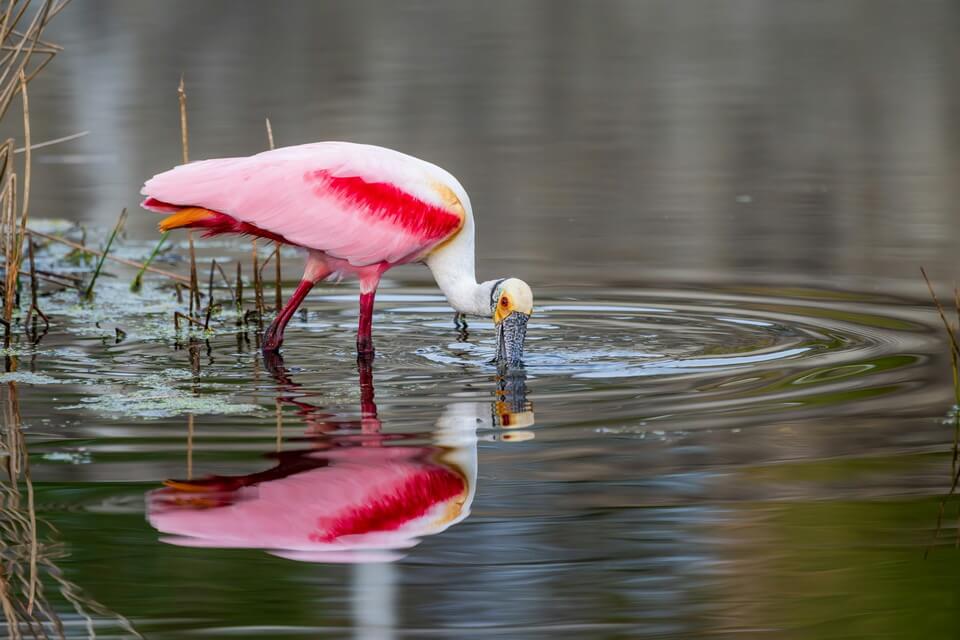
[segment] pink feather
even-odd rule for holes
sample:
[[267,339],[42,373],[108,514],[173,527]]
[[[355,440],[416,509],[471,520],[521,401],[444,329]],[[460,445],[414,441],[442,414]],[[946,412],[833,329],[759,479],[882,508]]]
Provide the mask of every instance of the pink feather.
[[431,249],[458,232],[464,222],[462,205],[443,197],[460,186],[452,176],[430,163],[381,147],[340,142],[324,142],[277,149],[248,157],[209,160],[178,166],[147,181],[142,190],[145,209],[167,212],[183,207],[198,207],[225,214],[297,245],[323,252],[356,268],[379,264],[395,265],[420,259]]

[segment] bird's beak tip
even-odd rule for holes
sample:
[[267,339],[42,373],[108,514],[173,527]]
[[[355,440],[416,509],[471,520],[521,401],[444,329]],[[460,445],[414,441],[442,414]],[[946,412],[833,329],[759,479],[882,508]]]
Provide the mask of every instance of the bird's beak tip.
[[512,368],[522,366],[522,362],[527,325],[530,315],[522,312],[514,311],[502,319],[497,325],[497,354],[496,361],[501,365],[505,365]]

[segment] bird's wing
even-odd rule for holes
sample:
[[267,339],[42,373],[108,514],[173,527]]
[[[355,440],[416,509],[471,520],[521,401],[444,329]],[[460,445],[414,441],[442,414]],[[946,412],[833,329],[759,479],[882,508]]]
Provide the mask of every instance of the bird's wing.
[[149,207],[164,211],[164,205],[200,207],[216,211],[280,236],[291,243],[319,250],[359,267],[380,262],[396,263],[414,259],[457,232],[463,225],[469,204],[461,186],[450,174],[422,160],[380,147],[348,143],[326,142],[279,149],[248,157],[209,160],[178,166],[147,181],[141,193],[159,204]]

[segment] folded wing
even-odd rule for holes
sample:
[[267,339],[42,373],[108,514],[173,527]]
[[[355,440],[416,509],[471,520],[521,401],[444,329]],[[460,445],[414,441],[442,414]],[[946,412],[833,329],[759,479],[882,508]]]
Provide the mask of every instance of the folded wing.
[[385,262],[394,264],[415,260],[460,230],[467,214],[465,194],[456,179],[432,164],[385,148],[348,143],[324,142],[274,150],[248,157],[209,160],[183,165],[153,177],[142,188],[145,208],[165,212],[187,207],[200,207],[221,213],[282,237],[289,243],[319,250],[357,266]]

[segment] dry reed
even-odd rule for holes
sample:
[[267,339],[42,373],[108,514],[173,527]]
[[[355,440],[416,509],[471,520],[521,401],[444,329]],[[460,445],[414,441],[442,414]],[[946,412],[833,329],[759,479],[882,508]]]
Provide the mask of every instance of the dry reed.
[[180,328],[180,320],[184,320],[189,324],[193,324],[201,328],[205,328],[204,327],[203,323],[196,319],[186,314],[184,314],[178,311],[174,311],[174,321],[175,331],[179,332]]
[[[224,270],[220,264],[215,260],[213,260],[212,263],[216,268],[219,272],[222,278],[225,288],[231,296],[232,301],[235,306],[237,305],[237,301],[234,293],[234,289],[229,280]],[[212,292],[211,294],[211,300],[212,298]]]
[[243,324],[245,320],[243,312],[243,294],[242,265],[238,260],[236,267],[236,292],[234,298],[238,316],[237,319],[237,326]]
[[[190,261],[190,287],[189,316],[199,314],[201,306],[193,232],[188,230],[189,257]],[[187,96],[183,76],[181,75],[177,90],[179,107],[181,138],[182,164],[187,164],[189,160],[189,141],[187,111]]]
[[86,622],[88,630],[93,631],[95,616],[112,619],[131,637],[142,638],[128,620],[85,595],[77,585],[66,579],[56,563],[67,556],[64,547],[47,539],[51,527],[38,518],[27,445],[22,428],[17,385],[14,381],[0,385],[0,403],[2,407],[2,431],[0,435],[0,453],[3,461],[0,476],[0,602],[9,638],[66,638],[66,633],[59,616],[46,595],[45,580],[53,583],[62,596]]
[[253,278],[254,296],[254,300],[258,326],[262,327],[264,308],[263,288],[259,265],[259,255],[257,245],[257,238],[252,238],[252,245]]
[[[282,291],[282,273],[280,247],[280,243],[275,241],[275,264],[275,310],[279,313],[283,306]],[[266,117],[265,122],[268,140],[268,145],[270,150],[275,149],[275,146],[272,127],[270,119]]]
[[[31,151],[33,147],[31,139],[29,101],[26,86],[61,49],[57,46],[42,40],[40,36],[49,23],[66,5],[69,0],[44,0],[38,7],[29,1],[7,0],[0,19],[0,47],[4,51],[0,58],[0,120],[6,114],[17,94],[22,97],[24,152],[22,191],[18,199],[18,175],[13,156],[15,152],[13,139],[9,138],[0,144],[0,245],[4,259],[2,321],[4,328],[4,345],[9,348],[12,338],[14,308],[19,306],[20,279],[24,240],[28,216],[31,178]],[[37,282],[36,271],[34,267],[30,286],[35,287]],[[31,3],[36,9],[30,14]],[[31,301],[36,299],[31,292]]]
[[[115,256],[106,256],[107,260],[139,269],[143,268],[147,271],[154,273],[183,284],[189,284],[189,278],[176,273],[153,267],[148,266],[141,262]],[[34,230],[26,229],[29,235],[68,246],[78,251],[95,256],[100,257],[104,256],[104,252],[88,248],[83,244],[72,241],[68,239]]]
[[[28,240],[29,274],[31,284],[30,288],[31,300],[26,319],[24,322],[27,331],[31,331],[31,320],[34,313],[44,321],[44,334],[49,328],[49,319],[45,313],[39,308],[38,294],[39,290],[38,279],[38,274],[35,266],[34,247],[32,240]],[[37,343],[41,336],[37,332],[35,327],[33,327],[34,336],[32,342]]]

